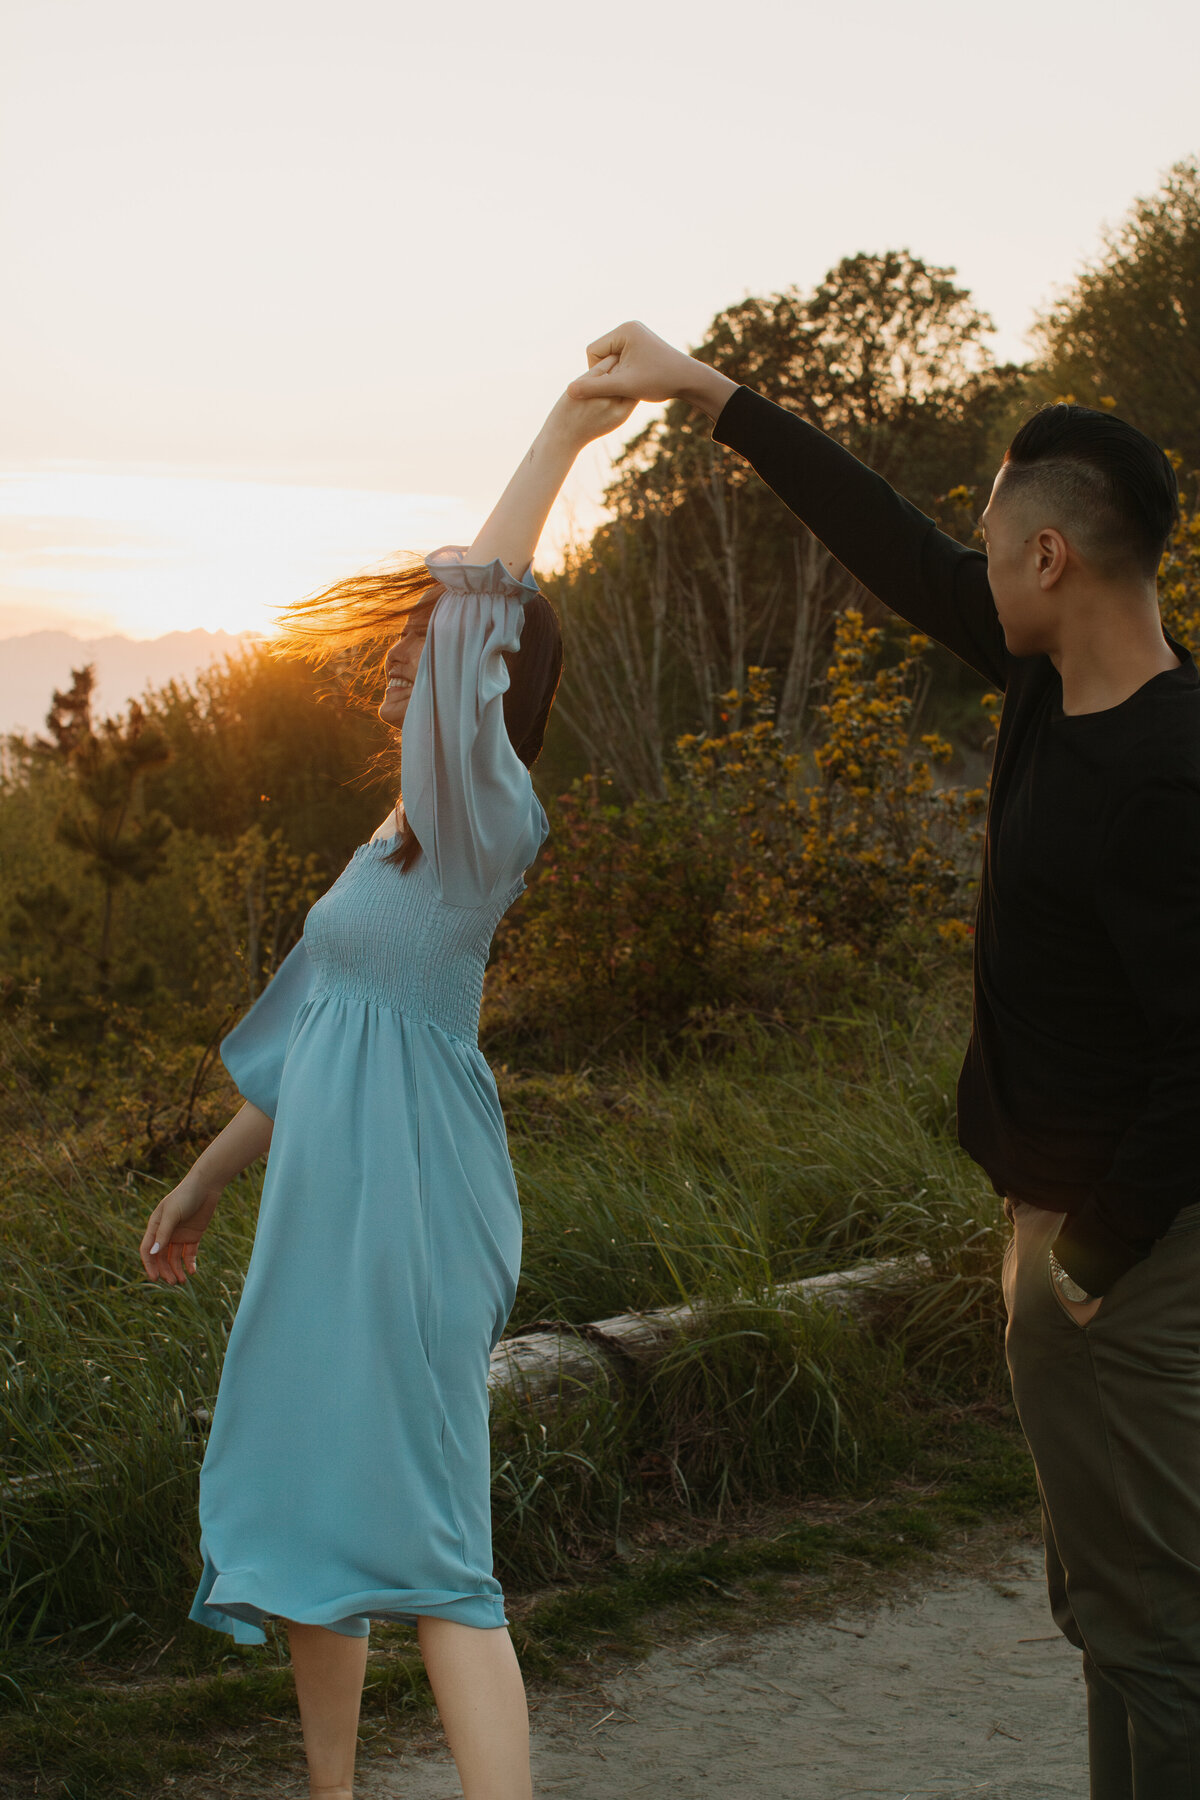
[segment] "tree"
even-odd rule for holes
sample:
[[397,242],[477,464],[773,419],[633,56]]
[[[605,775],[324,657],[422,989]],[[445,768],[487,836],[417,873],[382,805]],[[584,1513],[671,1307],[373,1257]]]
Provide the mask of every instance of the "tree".
[[[864,599],[858,586],[739,459],[712,442],[708,425],[681,403],[676,403],[625,448],[606,496],[613,516],[572,559],[555,591],[568,641],[563,713],[595,766],[610,769],[621,791],[662,793],[667,748],[684,729],[715,735],[730,719],[722,694],[744,694],[750,665],[770,667],[779,675],[779,728],[800,737],[812,717],[815,673],[824,665],[836,614]],[[994,424],[1017,385],[1018,371],[994,366],[984,340],[992,326],[946,269],[932,267],[904,251],[844,258],[809,296],[794,288],[763,298],[749,298],[717,315],[695,355],[833,434],[918,503],[932,509],[948,488],[990,480]]]
[[[161,852],[173,828],[162,814],[145,810],[144,791],[148,773],[168,761],[170,753],[164,734],[148,721],[141,707],[133,702],[125,719],[106,719],[98,732],[76,733],[66,754],[73,779],[71,798],[57,825],[57,840],[82,855],[86,872],[98,880],[102,894],[99,934],[93,953],[100,985],[110,983],[115,898],[119,888],[126,883],[144,883],[160,866]],[[54,710],[47,718],[53,730]]]
[[54,755],[66,761],[76,749],[91,739],[93,734],[92,705],[96,683],[95,664],[89,664],[80,669],[73,669],[71,686],[67,691],[54,690],[45,723],[50,734],[49,738],[34,738],[34,750],[43,755]]
[[[24,961],[31,959],[44,988],[43,1013],[71,1032],[95,1033],[95,1002],[144,995],[154,986],[155,968],[144,956],[134,956],[119,973],[113,966],[117,894],[123,886],[144,884],[162,868],[162,851],[173,830],[168,820],[144,804],[147,774],[167,761],[171,753],[164,737],[135,702],[124,718],[107,719],[96,729],[90,714],[95,672],[89,667],[72,672],[72,687],[66,694],[56,691],[46,720],[50,738],[35,740],[32,765],[58,763],[67,775],[65,799],[54,828],[55,841],[80,857],[80,877],[67,887],[55,880],[37,882],[14,892],[8,932]],[[99,888],[99,910],[92,897]]]
[[317,857],[300,858],[289,850],[279,830],[268,835],[256,824],[227,849],[208,843],[206,856],[198,863],[192,911],[197,930],[214,935],[225,965],[226,991],[235,1006],[252,1003],[302,933],[306,914],[323,889]]
[[387,745],[387,734],[377,720],[352,706],[324,679],[297,662],[278,659],[261,647],[199,674],[192,685],[179,680],[145,697],[146,708],[172,749],[172,758],[152,778],[148,797],[181,829],[192,829],[230,848],[251,828],[281,832],[290,850],[301,857],[318,856],[329,880],[339,872],[353,848],[367,836],[397,794],[398,768],[389,780],[364,782],[374,757]]
[[1030,388],[1034,399],[1052,399],[1069,394],[1082,404],[1108,405],[1182,458],[1186,470],[1200,469],[1200,164],[1195,157],[1174,164],[1156,194],[1136,200],[1127,217],[1103,238],[1100,253],[1038,322],[1039,358]]

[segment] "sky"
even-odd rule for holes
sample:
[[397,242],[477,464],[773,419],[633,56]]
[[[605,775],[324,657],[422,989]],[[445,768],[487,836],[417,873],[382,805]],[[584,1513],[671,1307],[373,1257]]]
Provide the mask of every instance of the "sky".
[[[1033,315],[1098,247],[1101,230],[1200,144],[1200,9],[1190,0],[1162,0],[1149,27],[1115,0],[1013,0],[993,9],[929,0],[862,0],[853,8],[795,0],[613,0],[597,9],[549,0],[400,4],[393,0],[213,0],[192,8],[145,0],[6,0],[0,45],[0,636],[50,626],[148,636],[178,628],[268,629],[271,607],[388,553],[470,540],[594,335],[631,316],[684,346],[699,341],[714,313],[748,294],[814,284],[843,254],[897,247],[953,268],[996,324],[995,354],[1022,358]],[[542,562],[598,516],[613,440],[583,455],[544,540]]]

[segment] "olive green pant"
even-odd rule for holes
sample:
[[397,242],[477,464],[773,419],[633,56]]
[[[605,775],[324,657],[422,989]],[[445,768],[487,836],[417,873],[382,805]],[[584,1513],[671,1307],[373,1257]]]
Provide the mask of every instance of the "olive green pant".
[[1148,1258],[1120,1278],[1087,1326],[1076,1324],[1058,1298],[1049,1274],[1049,1252],[1064,1216],[1011,1200],[1005,1204],[1015,1232],[1004,1257],[1003,1286],[1008,1315],[1006,1350],[1017,1412],[1034,1457],[1042,1500],[1047,1576],[1053,1617],[1066,1638],[1082,1651],[1087,1694],[1091,1800],[1200,1800],[1200,1204],[1185,1209]]

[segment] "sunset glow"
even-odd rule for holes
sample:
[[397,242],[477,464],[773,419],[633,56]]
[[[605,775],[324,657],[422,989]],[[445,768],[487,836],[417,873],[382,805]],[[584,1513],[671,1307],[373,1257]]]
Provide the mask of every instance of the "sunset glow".
[[0,609],[0,633],[68,619],[141,637],[195,628],[269,632],[274,608],[398,550],[425,550],[470,536],[478,519],[461,499],[451,496],[417,495],[162,475],[50,472],[0,476],[0,568],[7,605]]
[[[467,536],[486,513],[594,334],[635,315],[676,343],[697,343],[715,313],[746,295],[815,284],[843,254],[902,245],[957,274],[996,322],[995,354],[1023,358],[1033,314],[1096,248],[1100,230],[1194,145],[1200,14],[1183,0],[1167,0],[1151,33],[1130,35],[1126,8],[1014,0],[998,21],[923,0],[901,12],[872,0],[855,19],[851,80],[843,16],[778,0],[652,8],[618,0],[598,33],[589,14],[531,0],[501,12],[474,2],[446,12],[351,0],[335,11],[292,0],[223,0],[186,12],[141,0],[13,0],[0,67],[0,231],[10,249],[0,323],[0,636],[51,625],[152,634],[184,623],[263,628],[274,604],[387,552]],[[547,535],[544,558],[597,518],[614,444],[585,461]],[[1029,79],[1028,44],[1055,85]]]

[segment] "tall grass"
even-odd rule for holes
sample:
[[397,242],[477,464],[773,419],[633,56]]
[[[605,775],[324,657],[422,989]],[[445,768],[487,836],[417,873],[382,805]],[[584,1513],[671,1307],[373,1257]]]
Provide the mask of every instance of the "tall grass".
[[944,996],[891,1034],[870,1014],[841,1016],[800,1042],[743,1021],[736,1044],[725,1044],[719,1059],[687,1054],[664,1076],[632,1067],[558,1077],[512,1077],[504,1092],[529,1235],[514,1327],[536,1318],[589,1319],[694,1297],[753,1293],[864,1257],[955,1248],[996,1217],[987,1180],[958,1150],[954,1135],[954,1085],[961,1054],[960,1007]]
[[170,1289],[141,1279],[136,1247],[158,1187],[146,1182],[73,1191],[18,1189],[7,1197],[0,1232],[6,1311],[0,1417],[3,1450],[0,1496],[0,1644],[54,1639],[68,1648],[93,1648],[116,1631],[166,1617],[177,1605],[195,1554],[195,1477],[249,1244],[254,1195],[249,1181],[234,1188],[205,1283]]
[[[952,1141],[952,1089],[961,1038],[961,996],[946,996],[892,1033],[851,1014],[800,1040],[748,1026],[716,1057],[694,1049],[664,1073],[628,1066],[599,1074],[503,1080],[526,1219],[524,1271],[513,1328],[548,1319],[575,1323],[700,1296],[709,1302],[703,1325],[682,1334],[660,1363],[570,1410],[535,1414],[503,1400],[496,1409],[493,1489],[498,1572],[515,1584],[546,1580],[611,1550],[629,1520],[665,1505],[714,1510],[747,1499],[853,1487],[902,1457],[921,1398],[987,1380],[995,1333],[995,1199]],[[91,1650],[123,1631],[130,1643],[180,1628],[196,1579],[195,1481],[252,1232],[259,1185],[250,1177],[232,1187],[209,1237],[200,1280],[174,1290],[143,1282],[135,1248],[158,1186],[144,1178],[94,1185],[79,1174],[59,1179],[16,1171],[0,1210],[2,1287],[7,1313],[0,1415],[4,1460],[0,1507],[0,1646]],[[867,1336],[851,1321],[780,1298],[780,1283],[864,1257],[918,1252],[932,1260],[928,1279],[895,1301],[882,1331]],[[186,1626],[180,1642],[198,1667],[225,1653],[224,1639]]]

